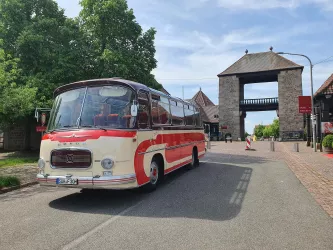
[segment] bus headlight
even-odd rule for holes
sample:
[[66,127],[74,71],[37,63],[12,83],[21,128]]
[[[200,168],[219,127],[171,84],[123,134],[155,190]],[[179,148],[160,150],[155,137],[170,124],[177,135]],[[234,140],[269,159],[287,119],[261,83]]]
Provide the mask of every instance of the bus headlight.
[[38,161],[38,168],[41,170],[45,168],[45,163],[44,159],[40,158]]
[[110,158],[104,158],[101,162],[102,167],[105,169],[111,169],[114,165],[114,161]]

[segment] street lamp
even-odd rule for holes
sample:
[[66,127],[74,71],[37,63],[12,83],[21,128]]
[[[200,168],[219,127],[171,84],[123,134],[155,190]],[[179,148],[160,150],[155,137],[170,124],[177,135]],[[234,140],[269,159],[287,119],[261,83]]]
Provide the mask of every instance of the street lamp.
[[[283,54],[299,56],[305,57],[309,62],[310,64],[310,70],[311,88],[311,100],[312,110],[312,114],[313,120],[315,117],[314,103],[313,88],[313,75],[312,73],[313,65],[310,59],[310,58],[305,55],[301,54],[290,53],[282,52],[277,52],[277,54]],[[316,131],[314,121],[312,124],[313,135],[314,151],[317,152]]]

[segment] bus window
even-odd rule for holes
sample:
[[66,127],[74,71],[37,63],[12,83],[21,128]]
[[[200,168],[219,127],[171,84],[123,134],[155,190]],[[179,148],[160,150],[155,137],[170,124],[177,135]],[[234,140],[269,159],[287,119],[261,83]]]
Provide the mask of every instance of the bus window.
[[192,108],[192,106],[188,105],[184,105],[185,121],[186,125],[191,126],[191,125],[195,125],[194,120],[194,112]]
[[175,125],[183,125],[184,123],[184,114],[183,105],[182,103],[171,100],[170,99],[170,103],[172,118],[172,124]]
[[156,100],[152,100],[152,118],[153,124],[161,124],[159,112],[159,108],[158,103]]
[[146,129],[150,128],[149,119],[149,98],[147,93],[140,91],[138,95],[138,101],[139,105],[138,114],[138,128],[141,129]]
[[170,124],[170,107],[169,100],[167,98],[161,97],[160,101],[158,103],[158,110],[160,118],[160,123],[163,124]]

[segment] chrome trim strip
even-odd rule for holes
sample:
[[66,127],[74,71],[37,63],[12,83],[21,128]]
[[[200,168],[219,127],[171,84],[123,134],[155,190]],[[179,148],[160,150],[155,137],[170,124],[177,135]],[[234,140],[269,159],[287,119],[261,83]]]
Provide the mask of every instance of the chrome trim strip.
[[[186,162],[182,165],[166,173],[165,175],[167,175],[183,167],[187,165],[191,162],[191,160],[187,160],[190,162],[186,163],[188,161],[184,161]],[[168,170],[167,168],[166,171]]]
[[76,177],[74,174],[73,178],[78,179],[78,185],[60,185],[56,184],[56,179],[59,178],[65,178],[68,176],[48,176],[40,174],[37,174],[36,178],[38,182],[42,185],[47,185],[63,187],[80,187],[85,186],[93,187],[108,186],[124,184],[133,183],[137,181],[136,176],[136,174],[130,174],[117,176],[103,177],[96,178],[92,177],[79,177],[81,176]]
[[167,148],[160,148],[162,149],[151,150],[151,151],[143,152],[137,153],[140,155],[154,152],[164,150]]
[[174,149],[188,146],[197,144],[198,143],[206,142],[203,139],[202,141],[198,141],[185,144],[178,145],[164,148],[154,150],[146,151],[148,152],[143,152],[137,153],[140,155],[146,154],[158,151],[165,150],[170,150]]

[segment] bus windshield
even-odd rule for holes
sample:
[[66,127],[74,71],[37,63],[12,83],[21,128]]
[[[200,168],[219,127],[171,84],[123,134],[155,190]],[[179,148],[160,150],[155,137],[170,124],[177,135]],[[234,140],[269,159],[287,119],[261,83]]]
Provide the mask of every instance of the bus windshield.
[[135,124],[136,118],[131,116],[131,105],[135,97],[134,91],[127,87],[118,85],[111,85],[109,86],[91,87],[75,89],[63,93],[56,97],[51,114],[48,126],[48,131],[57,129],[74,128],[106,128],[123,129],[134,128]]

